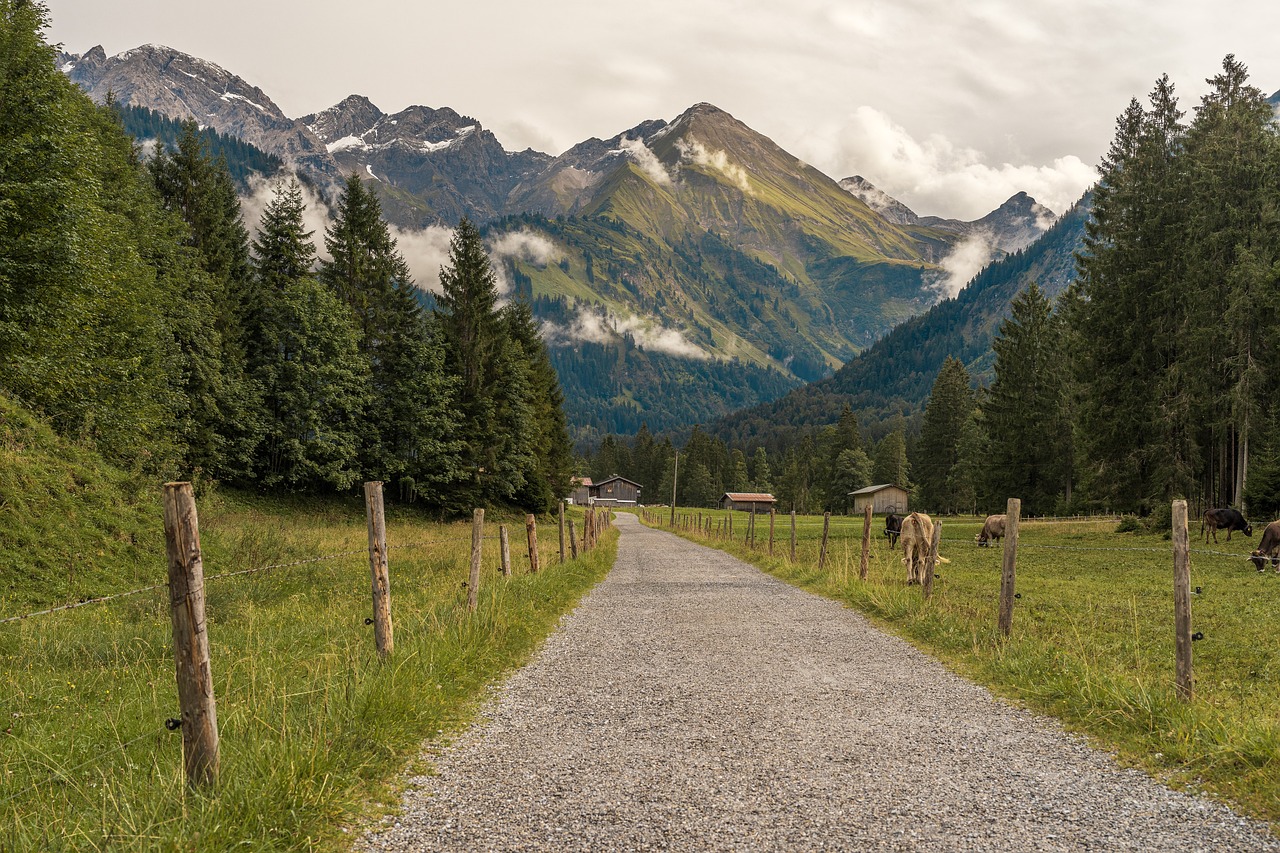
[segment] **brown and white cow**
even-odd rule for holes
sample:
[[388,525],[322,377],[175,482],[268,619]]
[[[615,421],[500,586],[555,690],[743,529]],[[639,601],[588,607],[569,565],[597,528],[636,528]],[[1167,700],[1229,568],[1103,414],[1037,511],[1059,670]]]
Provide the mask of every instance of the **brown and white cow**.
[[[928,558],[934,533],[934,523],[928,514],[914,512],[903,518],[900,535],[904,553],[903,562],[907,569],[908,584],[923,583]],[[949,563],[947,559],[939,557],[938,563]]]
[[1268,561],[1280,573],[1280,521],[1273,521],[1264,529],[1258,549],[1254,550],[1248,559],[1252,562],[1258,572],[1263,572]]
[[989,515],[985,520],[982,530],[975,537],[978,547],[988,547],[990,540],[1000,540],[1005,536],[1007,520],[1007,514]]

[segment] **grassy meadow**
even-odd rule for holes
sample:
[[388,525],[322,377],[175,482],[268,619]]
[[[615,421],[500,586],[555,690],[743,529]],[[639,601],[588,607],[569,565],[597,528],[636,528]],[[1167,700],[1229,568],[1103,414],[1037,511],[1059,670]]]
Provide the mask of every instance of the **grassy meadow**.
[[[522,663],[568,609],[612,566],[617,534],[609,532],[596,550],[560,566],[554,519],[540,519],[541,573],[529,574],[523,519],[508,518],[514,576],[499,574],[498,523],[486,518],[484,564],[478,612],[467,614],[465,583],[469,569],[471,523],[435,524],[402,510],[388,509],[388,536],[395,649],[389,661],[379,662],[374,647],[364,507],[359,500],[318,502],[273,500],[218,493],[199,499],[211,652],[221,744],[221,778],[213,794],[188,791],[181,770],[181,732],[166,730],[165,721],[178,715],[166,589],[0,626],[0,850],[218,850],[239,847],[270,850],[344,849],[364,821],[394,807],[398,774],[415,764],[422,740],[447,738],[470,718],[492,680]],[[111,546],[89,551],[79,572],[43,585],[36,568],[7,580],[0,603],[0,620],[69,599],[113,593],[165,580],[162,536],[149,534],[128,559],[113,567]],[[218,574],[348,552],[355,553],[289,568],[222,578]],[[125,529],[112,545],[131,540]]]
[[[695,519],[685,536],[724,549],[799,587],[844,602],[998,694],[1060,718],[1069,729],[1088,734],[1127,763],[1143,767],[1172,786],[1193,786],[1280,825],[1280,653],[1275,634],[1280,625],[1280,574],[1256,572],[1243,558],[1258,541],[1235,534],[1230,543],[1197,543],[1192,529],[1193,630],[1205,636],[1193,644],[1195,696],[1191,705],[1177,700],[1174,689],[1172,549],[1170,541],[1155,533],[1116,533],[1117,522],[1024,522],[1020,527],[1015,607],[1010,638],[1000,638],[996,625],[1003,548],[977,548],[974,541],[982,519],[942,517],[941,555],[952,562],[939,566],[932,599],[925,603],[918,586],[908,587],[900,550],[889,552],[880,516],[874,519],[868,581],[858,580],[862,517],[833,517],[826,570],[817,570],[823,518],[810,516],[797,519],[797,562],[788,561],[789,516],[777,515],[775,557],[768,557],[768,516],[758,516],[754,551],[744,545],[747,515],[735,513],[733,542],[715,538],[727,513],[702,509],[702,519],[712,518],[712,539],[696,533],[698,510],[681,510],[681,516]],[[666,527],[669,513],[657,509],[650,523]]]

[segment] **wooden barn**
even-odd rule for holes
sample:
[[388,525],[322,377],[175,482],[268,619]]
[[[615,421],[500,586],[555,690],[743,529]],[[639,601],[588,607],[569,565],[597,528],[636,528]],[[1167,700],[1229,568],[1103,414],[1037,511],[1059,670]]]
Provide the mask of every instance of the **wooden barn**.
[[569,497],[569,502],[573,504],[586,506],[590,503],[591,491],[593,483],[590,477],[575,477],[572,482],[573,488]]
[[639,502],[642,486],[635,482],[617,475],[590,486],[590,503],[599,506],[635,507]]
[[894,484],[883,484],[871,486],[849,493],[853,505],[852,512],[856,515],[861,515],[868,504],[872,506],[873,514],[886,514],[890,512],[901,514],[908,512],[908,493],[906,489]]
[[734,493],[726,492],[721,498],[718,503],[719,508],[767,514],[776,504],[776,499],[772,494],[764,493]]

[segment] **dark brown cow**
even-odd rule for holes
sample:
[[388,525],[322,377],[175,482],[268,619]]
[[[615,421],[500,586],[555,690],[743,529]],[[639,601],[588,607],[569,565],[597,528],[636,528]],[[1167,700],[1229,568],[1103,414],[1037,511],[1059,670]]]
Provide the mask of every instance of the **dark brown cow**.
[[1007,520],[1007,514],[989,515],[985,520],[982,530],[976,537],[976,541],[979,547],[988,547],[990,540],[1001,540],[1005,535]]
[[891,551],[895,549],[897,541],[900,536],[903,518],[895,513],[891,512],[885,516],[885,535],[888,539]]
[[1202,518],[1201,532],[1208,543],[1210,532],[1215,543],[1217,542],[1216,535],[1217,530],[1224,528],[1227,532],[1227,541],[1230,541],[1232,530],[1240,530],[1247,536],[1252,536],[1252,527],[1238,510],[1232,509],[1210,509],[1205,512]]
[[1263,572],[1268,561],[1280,574],[1280,556],[1277,556],[1280,551],[1280,521],[1273,521],[1264,529],[1258,549],[1254,550],[1248,559],[1253,563],[1258,572]]

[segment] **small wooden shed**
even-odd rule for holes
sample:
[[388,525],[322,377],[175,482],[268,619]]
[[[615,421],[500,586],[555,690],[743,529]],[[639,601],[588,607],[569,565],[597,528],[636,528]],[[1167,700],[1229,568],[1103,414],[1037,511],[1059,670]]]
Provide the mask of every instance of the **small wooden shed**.
[[721,509],[736,510],[767,514],[775,505],[776,499],[772,494],[764,493],[732,493],[726,492],[718,502]]
[[633,507],[638,504],[642,485],[617,475],[590,486],[591,502],[596,506],[616,506]]
[[858,515],[862,514],[866,505],[871,504],[873,514],[886,514],[890,512],[901,514],[909,512],[907,489],[895,484],[882,484],[871,486],[849,493],[853,505],[852,510],[853,514]]
[[591,477],[575,477],[572,482],[573,488],[569,499],[572,504],[585,506],[589,504],[593,483]]

